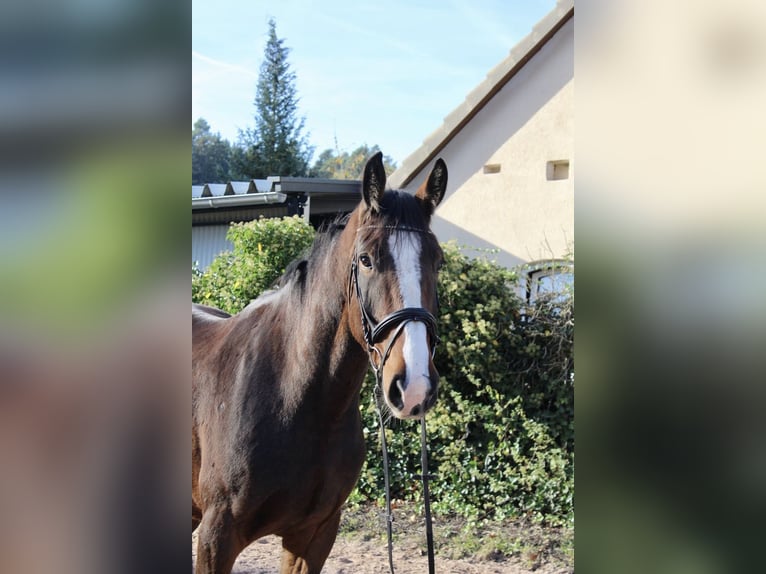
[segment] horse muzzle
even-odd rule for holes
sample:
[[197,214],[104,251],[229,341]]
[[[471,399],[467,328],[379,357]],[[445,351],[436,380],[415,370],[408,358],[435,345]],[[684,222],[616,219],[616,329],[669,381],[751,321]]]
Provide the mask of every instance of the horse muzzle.
[[438,381],[438,375],[416,377],[408,382],[406,376],[401,374],[396,374],[384,390],[384,395],[386,402],[394,416],[401,419],[422,418],[435,404],[437,399]]
[[417,320],[411,320],[395,331],[392,337],[399,337],[394,341],[389,341],[387,359],[383,366],[381,381],[384,398],[395,417],[402,419],[421,418],[436,402],[439,377],[432,360],[431,334],[426,324]]

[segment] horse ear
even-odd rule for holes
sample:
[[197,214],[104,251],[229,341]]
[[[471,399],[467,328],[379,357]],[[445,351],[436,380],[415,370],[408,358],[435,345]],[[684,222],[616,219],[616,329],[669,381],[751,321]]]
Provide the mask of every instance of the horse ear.
[[364,169],[362,191],[364,200],[367,206],[373,213],[378,213],[380,206],[380,200],[382,197],[385,189],[386,177],[383,161],[383,156],[382,152],[376,152],[367,162]]
[[418,189],[415,194],[415,197],[419,198],[427,216],[430,217],[435,209],[442,200],[446,191],[447,181],[447,169],[446,164],[440,157],[436,162],[428,178]]

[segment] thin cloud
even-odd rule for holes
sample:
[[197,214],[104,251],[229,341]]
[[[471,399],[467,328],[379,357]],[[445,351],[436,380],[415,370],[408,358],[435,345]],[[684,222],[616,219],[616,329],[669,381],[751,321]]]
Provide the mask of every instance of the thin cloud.
[[192,50],[192,55],[193,57],[215,67],[230,71],[247,75],[254,78],[258,78],[258,73],[254,71],[244,67],[215,59],[204,55],[196,51]]

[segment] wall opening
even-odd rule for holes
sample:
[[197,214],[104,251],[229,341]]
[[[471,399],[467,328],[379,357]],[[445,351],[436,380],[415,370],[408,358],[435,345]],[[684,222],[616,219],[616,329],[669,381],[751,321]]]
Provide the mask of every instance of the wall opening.
[[546,180],[565,180],[569,178],[569,160],[556,160],[547,162],[546,167]]

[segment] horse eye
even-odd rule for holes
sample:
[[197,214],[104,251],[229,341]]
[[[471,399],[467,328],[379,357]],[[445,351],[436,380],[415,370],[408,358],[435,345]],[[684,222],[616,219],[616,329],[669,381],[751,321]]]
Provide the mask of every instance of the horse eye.
[[358,257],[360,262],[365,268],[370,269],[373,267],[372,262],[370,258],[367,254],[362,254]]

